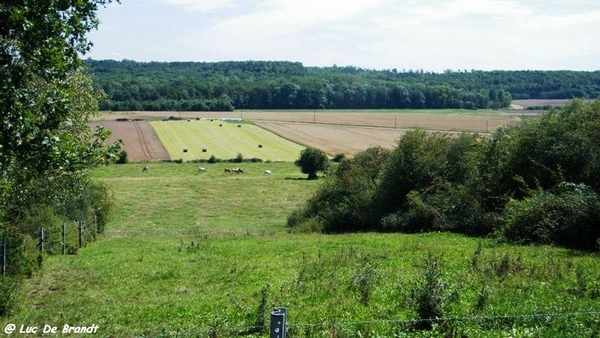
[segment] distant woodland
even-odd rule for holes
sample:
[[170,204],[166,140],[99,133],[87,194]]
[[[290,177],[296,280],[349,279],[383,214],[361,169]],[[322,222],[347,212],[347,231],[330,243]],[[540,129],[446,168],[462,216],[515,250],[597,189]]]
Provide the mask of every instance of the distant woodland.
[[104,90],[108,97],[101,102],[101,110],[196,111],[230,111],[236,109],[395,109],[399,108],[422,109],[457,108],[471,109],[502,108],[508,107],[512,99],[594,99],[600,97],[600,71],[589,72],[575,71],[456,71],[448,70],[442,73],[425,72],[421,70],[373,70],[354,67],[307,67],[298,62],[274,61],[186,62],[152,62],[146,63],[133,61],[95,60],[87,59],[87,64],[96,86]]

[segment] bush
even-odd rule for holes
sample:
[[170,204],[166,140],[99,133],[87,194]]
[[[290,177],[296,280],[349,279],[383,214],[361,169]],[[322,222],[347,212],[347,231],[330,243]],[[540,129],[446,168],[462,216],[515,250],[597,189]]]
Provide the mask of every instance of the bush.
[[18,278],[0,275],[0,317],[7,316],[16,304],[18,291],[20,284]]
[[420,280],[416,281],[410,292],[411,297],[409,301],[414,308],[417,315],[420,321],[416,322],[416,328],[421,329],[428,330],[432,329],[434,320],[442,318],[444,314],[446,305],[450,301],[449,297],[445,295],[446,291],[446,286],[442,279],[442,272],[440,266],[440,259],[428,254],[423,263],[423,274]]
[[589,250],[596,249],[597,241],[600,236],[600,196],[587,186],[582,184],[562,183],[551,191],[539,189],[532,192],[530,196],[520,200],[513,199],[509,201],[502,216],[502,227],[497,233],[500,237],[509,241],[521,243],[556,244],[573,248]]
[[379,147],[374,147],[357,154],[353,159],[342,161],[333,173],[327,177],[326,181],[309,200],[303,208],[294,212],[288,219],[288,227],[302,226],[312,229],[322,228],[323,232],[334,233],[341,232],[374,230],[378,222],[373,222],[372,213],[372,206],[373,196],[382,173],[383,167],[387,160],[389,151]]
[[117,160],[116,159],[116,164],[125,164],[129,162],[128,157],[128,153],[124,150],[122,150],[119,154]]
[[333,158],[332,161],[338,163],[345,159],[346,159],[346,157],[344,153],[336,153]]

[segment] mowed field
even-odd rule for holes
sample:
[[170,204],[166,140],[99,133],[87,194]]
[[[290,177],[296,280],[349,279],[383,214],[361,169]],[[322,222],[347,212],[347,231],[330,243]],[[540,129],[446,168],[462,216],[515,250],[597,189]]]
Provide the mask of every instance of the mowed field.
[[[181,159],[186,160],[207,158],[213,154],[217,157],[226,159],[236,157],[239,152],[246,158],[257,157],[274,161],[282,160],[271,155],[272,145],[263,144],[263,148],[259,149],[257,145],[272,137],[257,131],[247,124],[243,124],[242,128],[237,128],[237,124],[224,123],[221,131],[206,125],[197,123],[213,119],[213,126],[219,124],[218,118],[240,118],[263,128],[299,145],[315,147],[329,154],[342,153],[351,156],[374,145],[392,149],[407,130],[414,128],[421,128],[433,132],[466,132],[489,133],[501,126],[513,125],[521,123],[521,116],[512,116],[497,111],[485,110],[476,111],[448,109],[449,110],[374,110],[280,111],[199,112],[129,112],[105,113],[100,120],[113,121],[117,118],[142,119],[151,121],[153,127],[163,129],[157,131],[172,159]],[[178,129],[160,120],[172,115],[182,119],[180,131],[185,134],[178,135]],[[116,137],[128,132],[125,124],[115,124],[112,129]],[[248,131],[259,133],[254,135],[244,134]],[[126,143],[125,149],[129,152],[130,146]],[[234,133],[229,133],[230,128],[236,129]],[[299,150],[294,156],[292,160],[298,157]],[[184,153],[182,148],[187,148],[188,152]],[[207,148],[206,152],[201,152],[202,148]],[[243,134],[245,139],[239,139]]]
[[303,147],[276,135],[264,129],[248,123],[234,123],[215,120],[193,120],[186,121],[154,121],[150,123],[172,158],[187,161],[198,159],[207,159],[214,155],[218,159],[233,159],[240,154],[245,158],[258,158],[263,160],[292,162],[297,158]]

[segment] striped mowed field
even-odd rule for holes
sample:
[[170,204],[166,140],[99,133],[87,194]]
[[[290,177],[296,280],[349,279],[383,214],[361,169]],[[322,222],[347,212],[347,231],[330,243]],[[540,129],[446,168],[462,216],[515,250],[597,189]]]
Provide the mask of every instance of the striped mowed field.
[[198,159],[209,159],[213,154],[216,158],[225,159],[235,158],[240,154],[245,158],[259,158],[263,160],[278,161],[294,161],[298,158],[300,153],[305,147],[287,140],[273,133],[252,124],[226,122],[218,120],[204,120],[174,121],[151,121],[150,123],[172,159],[180,159],[187,161]]

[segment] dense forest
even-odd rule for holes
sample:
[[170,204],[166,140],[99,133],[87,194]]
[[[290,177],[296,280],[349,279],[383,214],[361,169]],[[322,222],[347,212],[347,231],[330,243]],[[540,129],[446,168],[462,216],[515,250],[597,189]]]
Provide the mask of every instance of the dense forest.
[[101,110],[176,110],[191,111],[247,109],[325,109],[462,108],[471,109],[508,107],[512,99],[551,99],[596,98],[600,96],[600,72],[552,71],[447,71],[441,73],[407,70],[372,70],[353,67],[306,67],[298,62],[272,61],[236,61],[211,63],[199,62],[155,62],[145,63],[126,60],[121,61],[88,59],[86,62],[96,85],[106,91],[107,99],[101,103]]

